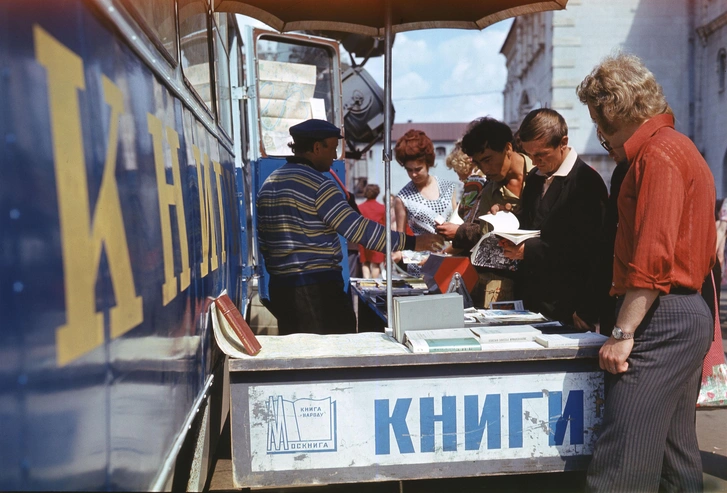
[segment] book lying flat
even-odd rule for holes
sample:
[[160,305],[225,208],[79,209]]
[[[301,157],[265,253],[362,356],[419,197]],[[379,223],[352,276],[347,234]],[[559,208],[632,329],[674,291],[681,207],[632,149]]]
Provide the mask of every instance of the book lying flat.
[[527,341],[494,342],[482,342],[482,351],[506,351],[537,350],[544,350],[543,346],[533,340]]
[[455,328],[453,329],[443,329],[411,331],[406,332],[405,337],[405,343],[410,350],[414,353],[452,352],[467,351],[480,351],[482,348],[480,341],[469,329],[461,328]]
[[489,325],[502,325],[529,324],[549,321],[546,317],[539,313],[526,310],[493,310],[480,309],[475,313],[468,314],[477,320],[478,323]]
[[471,327],[470,329],[479,339],[481,343],[492,342],[505,342],[528,341],[533,341],[536,335],[540,335],[541,331],[529,325],[514,325],[510,326],[484,327]]
[[540,230],[526,230],[520,229],[520,225],[518,219],[513,213],[505,211],[499,211],[495,214],[484,214],[478,218],[489,223],[493,228],[491,232],[498,237],[506,239],[517,245],[528,239],[540,236]]
[[551,348],[564,347],[599,347],[603,345],[608,338],[604,335],[593,332],[586,332],[584,333],[552,334],[543,334],[535,336],[535,341],[545,347]]

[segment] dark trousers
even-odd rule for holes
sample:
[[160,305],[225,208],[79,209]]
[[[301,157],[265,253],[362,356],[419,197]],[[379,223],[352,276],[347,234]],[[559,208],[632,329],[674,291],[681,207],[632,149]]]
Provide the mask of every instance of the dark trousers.
[[687,295],[668,295],[658,297],[636,331],[634,346],[628,360],[629,366],[627,372],[616,375],[606,373],[606,393],[603,427],[595,447],[587,478],[588,490],[594,492],[658,492],[660,487],[667,492],[694,492],[703,490],[702,466],[696,435],[696,403],[701,375],[702,362],[713,337],[713,323],[707,306],[699,294]]
[[356,318],[350,298],[344,291],[342,279],[341,281],[329,281],[301,286],[275,286],[271,284],[269,309],[277,319],[279,336],[295,333],[339,334],[356,332]]

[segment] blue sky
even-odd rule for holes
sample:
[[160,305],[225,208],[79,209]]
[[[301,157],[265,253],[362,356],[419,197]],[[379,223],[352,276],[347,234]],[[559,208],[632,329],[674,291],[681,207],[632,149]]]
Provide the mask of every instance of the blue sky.
[[[435,29],[398,33],[394,41],[392,64],[392,97],[396,111],[395,122],[402,123],[410,120],[414,122],[468,122],[478,117],[488,115],[502,120],[503,112],[502,94],[507,76],[504,56],[499,53],[511,24],[511,19],[493,25],[481,31],[448,29]],[[366,69],[383,88],[383,57],[371,58],[365,65]],[[343,61],[349,61],[349,55],[341,48]],[[259,22],[251,20],[254,25],[265,26]]]
[[[396,112],[395,123],[402,123],[410,120],[414,122],[468,122],[478,117],[489,115],[502,120],[503,112],[502,92],[505,86],[507,75],[504,56],[499,53],[513,20],[506,20],[479,31],[470,30],[436,29],[406,32],[397,34],[394,42],[392,62],[392,96]],[[365,67],[383,88],[383,57],[368,60]]]

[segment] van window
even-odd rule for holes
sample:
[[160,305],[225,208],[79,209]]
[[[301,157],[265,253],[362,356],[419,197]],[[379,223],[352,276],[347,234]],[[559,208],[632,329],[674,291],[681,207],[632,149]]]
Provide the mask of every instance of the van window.
[[291,155],[291,150],[286,146],[290,139],[288,129],[293,125],[310,118],[316,118],[334,123],[333,86],[334,54],[328,47],[279,40],[272,36],[261,36],[256,45],[258,64],[258,91],[260,103],[260,127],[264,150],[267,155]]
[[214,110],[212,102],[209,44],[208,11],[208,0],[179,0],[178,6],[179,14],[181,61],[183,72],[187,80],[210,111]]
[[124,0],[124,3],[129,11],[152,40],[168,57],[175,62],[177,61],[177,51],[176,40],[177,28],[174,5],[174,0],[156,0],[152,2],[147,0]]

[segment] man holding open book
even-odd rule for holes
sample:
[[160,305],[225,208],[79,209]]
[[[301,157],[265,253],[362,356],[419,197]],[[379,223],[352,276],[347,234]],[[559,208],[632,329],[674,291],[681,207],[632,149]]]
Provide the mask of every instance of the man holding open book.
[[488,308],[493,301],[514,299],[515,262],[506,259],[494,236],[482,237],[492,230],[492,226],[487,222],[478,220],[480,216],[490,213],[493,206],[500,206],[515,210],[519,208],[521,194],[524,188],[524,178],[533,167],[529,158],[515,150],[513,135],[509,125],[489,117],[484,117],[471,122],[461,142],[462,151],[472,158],[472,162],[479,168],[486,177],[487,181],[481,192],[476,213],[469,215],[461,226],[447,222],[436,227],[436,232],[453,241],[452,245],[456,250],[469,251],[476,245],[484,260],[473,262],[479,276],[479,282],[472,295],[476,306]]
[[568,144],[568,127],[563,117],[553,109],[542,108],[531,111],[522,122],[519,132],[522,148],[531,158],[535,167],[527,176],[520,211],[516,214],[523,229],[540,231],[540,236],[528,239],[517,245],[507,240],[500,240],[508,258],[520,260],[518,287],[526,308],[567,324],[571,324],[583,329],[593,328],[598,320],[599,302],[606,294],[601,258],[604,245],[603,222],[607,198],[607,189],[600,175],[582,160]]

